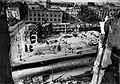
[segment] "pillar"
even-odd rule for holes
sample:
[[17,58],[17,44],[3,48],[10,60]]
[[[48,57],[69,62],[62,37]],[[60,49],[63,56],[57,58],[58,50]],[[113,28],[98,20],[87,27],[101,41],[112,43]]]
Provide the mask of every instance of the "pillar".
[[6,18],[5,5],[1,0],[0,2],[0,84],[14,84],[13,81],[11,71],[10,58],[9,54],[10,48],[10,38],[8,30],[8,26]]

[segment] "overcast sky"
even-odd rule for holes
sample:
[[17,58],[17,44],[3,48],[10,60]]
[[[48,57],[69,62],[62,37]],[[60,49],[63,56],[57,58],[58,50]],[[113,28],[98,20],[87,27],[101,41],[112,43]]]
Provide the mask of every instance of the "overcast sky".
[[118,2],[119,1],[120,3],[120,0],[52,0],[50,1],[61,2],[59,1],[68,2],[108,2],[106,1],[111,2]]
[[[120,0],[50,0],[56,2],[62,2],[60,1],[67,2],[108,2],[106,1],[111,2],[120,2]],[[37,0],[28,0],[31,1],[39,1]],[[47,1],[45,0],[40,0],[43,1]]]
[[[60,1],[67,2],[108,2],[106,1],[111,2],[120,2],[120,0],[50,0],[53,2],[62,2]],[[27,0],[29,1],[33,1],[34,2],[39,0]],[[47,1],[45,0],[40,0],[43,1]]]

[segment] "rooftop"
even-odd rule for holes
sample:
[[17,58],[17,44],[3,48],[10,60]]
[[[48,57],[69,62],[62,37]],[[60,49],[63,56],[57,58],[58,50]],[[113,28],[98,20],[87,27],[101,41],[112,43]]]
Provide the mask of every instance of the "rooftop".
[[49,12],[50,11],[63,11],[59,8],[47,8]]
[[59,8],[43,8],[37,7],[33,9],[31,8],[28,9],[31,10],[35,10],[48,11],[54,11],[61,12],[63,11]]

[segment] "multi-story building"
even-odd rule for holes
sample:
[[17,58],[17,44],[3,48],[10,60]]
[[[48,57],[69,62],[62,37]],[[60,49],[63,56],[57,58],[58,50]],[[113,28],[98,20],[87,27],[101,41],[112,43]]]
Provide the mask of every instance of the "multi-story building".
[[[78,7],[68,7],[63,10],[64,11],[63,14],[63,22],[66,23],[66,22],[75,23],[75,21],[79,21],[80,23],[81,19],[80,21],[78,17],[77,17],[80,10],[82,10]],[[61,8],[61,7],[60,6],[60,8]]]
[[75,31],[84,31],[95,30],[99,31],[100,27],[100,25],[98,24],[82,23],[76,23],[72,24],[68,23],[58,23],[56,24],[57,23],[53,24],[53,31],[56,32],[60,32],[67,33]]
[[112,15],[110,16],[115,15],[120,12],[120,6],[109,6],[109,15]]
[[29,8],[28,11],[28,22],[40,22],[41,23],[46,22],[57,23],[61,23],[62,22],[62,18],[63,14],[62,10],[58,8],[48,8],[42,7],[38,4],[29,4],[28,7]]
[[92,7],[92,8],[98,16],[98,17],[102,19],[106,17],[107,16],[112,16],[120,12],[120,7],[118,6],[95,6],[97,7]]
[[107,8],[99,8],[97,9],[96,10],[96,14],[99,16],[97,17],[103,19],[107,16],[109,16],[109,9]]
[[65,12],[74,17],[77,17],[78,13],[80,10],[80,8],[78,7],[67,7],[65,11],[67,11]]
[[53,24],[53,31],[56,32],[64,32],[62,33],[73,32],[74,31],[76,26],[74,25],[76,24],[64,23],[60,23],[56,24]]

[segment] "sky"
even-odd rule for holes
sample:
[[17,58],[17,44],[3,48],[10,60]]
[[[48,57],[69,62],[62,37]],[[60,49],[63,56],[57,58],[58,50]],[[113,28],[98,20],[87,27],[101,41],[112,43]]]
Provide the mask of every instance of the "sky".
[[[52,0],[50,1],[57,2],[62,2],[60,1],[67,2],[108,2],[106,1],[111,2],[120,2],[120,0]],[[28,0],[31,1],[39,1],[37,0]],[[40,0],[43,1],[47,1],[45,0]]]
[[108,2],[106,1],[111,2],[118,2],[119,1],[120,3],[120,0],[52,0],[50,1],[61,2],[59,1],[68,2]]

